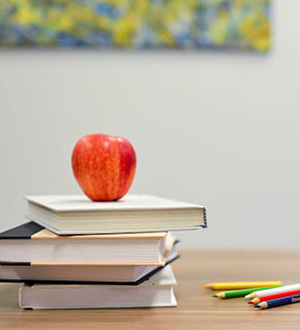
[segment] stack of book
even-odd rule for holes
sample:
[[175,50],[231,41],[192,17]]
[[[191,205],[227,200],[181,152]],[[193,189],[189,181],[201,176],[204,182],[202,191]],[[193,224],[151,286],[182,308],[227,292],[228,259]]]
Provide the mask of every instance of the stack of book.
[[127,195],[122,200],[111,202],[92,202],[84,196],[26,196],[28,207],[27,217],[30,221],[0,234],[0,281],[15,282],[25,282],[20,290],[19,303],[22,308],[44,309],[61,308],[121,308],[177,306],[173,288],[176,281],[170,264],[179,257],[176,247],[176,240],[170,232],[177,230],[197,229],[206,226],[206,215],[205,208],[201,206],[144,195]]

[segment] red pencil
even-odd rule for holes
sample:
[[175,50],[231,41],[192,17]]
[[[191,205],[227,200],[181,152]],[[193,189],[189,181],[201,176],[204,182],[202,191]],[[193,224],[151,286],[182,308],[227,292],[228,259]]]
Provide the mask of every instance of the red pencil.
[[276,299],[288,296],[300,294],[300,290],[294,290],[292,291],[284,292],[270,295],[261,297],[257,297],[249,301],[248,300],[248,304],[256,304],[254,305],[261,303],[259,302],[266,301]]

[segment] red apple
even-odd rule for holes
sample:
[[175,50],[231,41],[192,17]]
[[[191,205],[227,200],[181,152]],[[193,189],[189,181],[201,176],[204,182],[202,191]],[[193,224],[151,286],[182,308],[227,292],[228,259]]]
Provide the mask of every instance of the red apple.
[[113,136],[101,134],[92,134],[81,137],[74,147],[72,155],[72,166],[74,175],[79,185],[85,194],[93,201],[108,201],[117,200],[124,196],[128,191],[132,183],[135,174],[136,166],[136,156],[134,148],[129,141],[122,137]]

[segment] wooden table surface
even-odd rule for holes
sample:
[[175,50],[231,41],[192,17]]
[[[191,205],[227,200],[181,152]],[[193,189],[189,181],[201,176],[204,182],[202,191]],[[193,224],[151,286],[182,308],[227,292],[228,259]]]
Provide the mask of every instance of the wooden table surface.
[[179,307],[171,308],[107,310],[23,310],[18,307],[18,294],[19,284],[0,284],[0,329],[40,329],[44,330],[67,329],[103,329],[107,330],[146,329],[184,329],[188,330],[199,329],[300,329],[300,303],[266,310],[259,310],[247,305],[243,298],[222,300],[211,297],[212,291],[202,288],[201,284],[218,281],[237,281],[282,280],[284,284],[300,283],[300,250],[222,250],[193,250],[189,251],[180,251],[181,258],[172,265],[178,282],[175,291]]

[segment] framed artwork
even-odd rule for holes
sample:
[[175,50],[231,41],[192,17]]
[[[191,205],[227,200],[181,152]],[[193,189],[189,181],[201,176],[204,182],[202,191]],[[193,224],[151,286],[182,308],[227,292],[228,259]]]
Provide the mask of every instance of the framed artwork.
[[101,0],[0,0],[0,47],[28,47],[49,48],[66,47],[70,48],[81,47],[112,49],[181,49],[185,50],[194,49],[230,49],[260,52],[267,52],[271,47],[271,0]]

